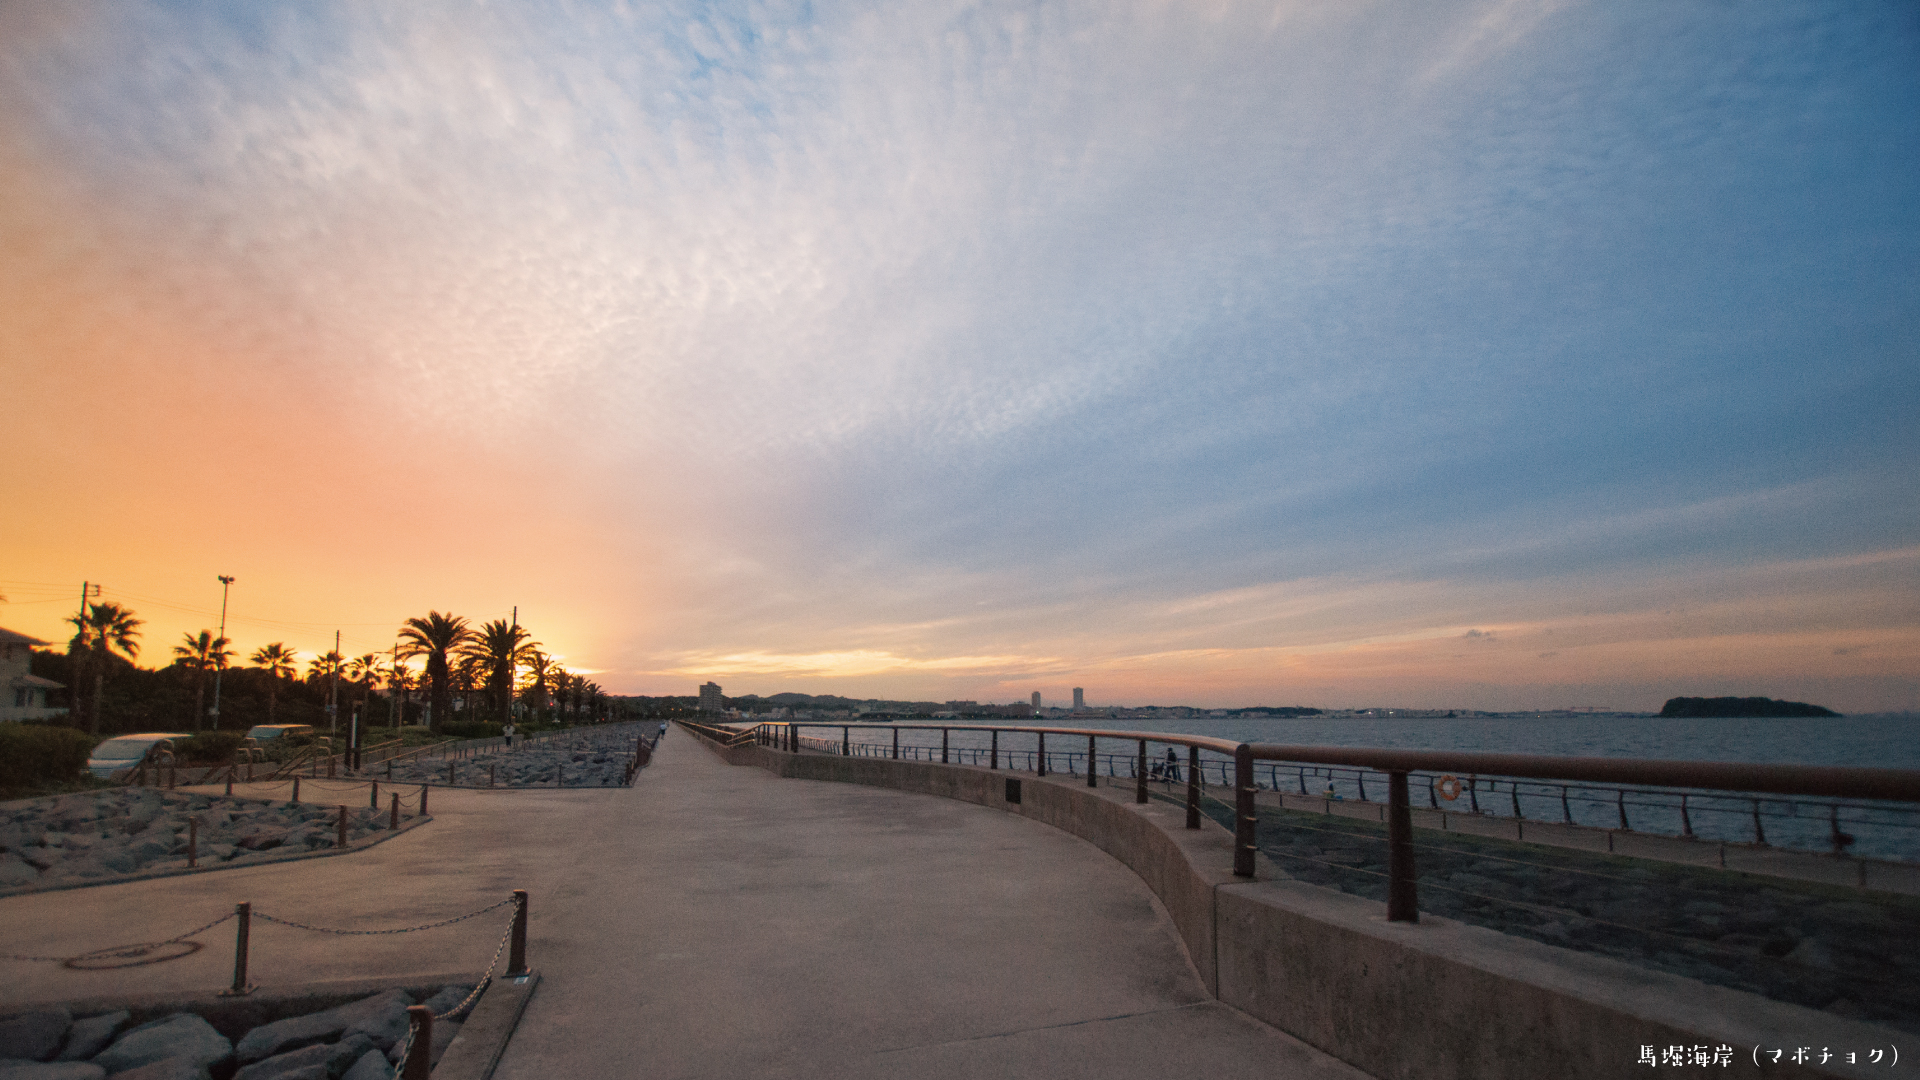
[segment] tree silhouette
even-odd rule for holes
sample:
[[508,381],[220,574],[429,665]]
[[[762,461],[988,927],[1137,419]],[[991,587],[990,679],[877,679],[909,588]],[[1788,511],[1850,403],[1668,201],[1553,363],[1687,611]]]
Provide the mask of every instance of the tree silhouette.
[[250,663],[266,671],[269,677],[269,711],[268,722],[273,724],[276,711],[278,688],[282,679],[291,678],[297,671],[297,651],[290,649],[282,642],[275,642],[257,649],[249,658]]
[[137,628],[144,624],[132,612],[113,602],[88,604],[85,614],[67,618],[78,630],[70,646],[90,656],[94,672],[94,689],[90,712],[90,732],[96,736],[100,733],[102,701],[106,664],[116,651],[130,661],[138,655],[140,634]]
[[423,656],[427,657],[426,674],[430,688],[430,723],[436,730],[450,718],[451,707],[449,654],[466,643],[472,634],[465,618],[431,610],[428,616],[411,618],[400,628],[401,651],[408,656]]
[[216,638],[211,630],[203,630],[197,634],[183,634],[183,643],[174,647],[173,652],[180,667],[195,673],[195,691],[194,732],[203,731],[204,698],[208,673],[216,668],[224,669],[233,654],[227,647],[230,643],[226,637]]
[[538,644],[532,641],[527,630],[506,620],[493,620],[484,624],[478,633],[463,646],[462,655],[479,663],[499,718],[504,720],[509,716],[517,665],[524,659],[527,650]]

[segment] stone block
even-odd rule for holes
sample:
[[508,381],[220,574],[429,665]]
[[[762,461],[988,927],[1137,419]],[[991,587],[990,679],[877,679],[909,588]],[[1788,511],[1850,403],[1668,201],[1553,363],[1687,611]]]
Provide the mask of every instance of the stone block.
[[48,1061],[55,1057],[65,1040],[72,1023],[71,1015],[63,1009],[31,1012],[0,1022],[0,1058],[39,1061]]
[[64,1061],[83,1061],[91,1058],[110,1043],[117,1032],[129,1022],[130,1012],[122,1010],[75,1021],[68,1034],[65,1046],[59,1054],[57,1060]]
[[129,1030],[93,1060],[112,1074],[173,1057],[186,1058],[199,1067],[211,1066],[228,1058],[232,1053],[232,1044],[201,1017],[192,1014],[181,1013]]

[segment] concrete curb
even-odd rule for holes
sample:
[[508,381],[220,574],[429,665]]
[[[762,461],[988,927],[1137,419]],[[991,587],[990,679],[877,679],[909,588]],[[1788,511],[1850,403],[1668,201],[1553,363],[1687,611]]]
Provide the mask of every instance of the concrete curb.
[[490,1080],[540,980],[538,971],[530,971],[523,975],[494,978],[471,1011],[460,1032],[447,1047],[433,1070],[434,1080]]
[[265,1014],[285,1008],[284,1015],[299,1015],[305,1011],[317,1011],[391,989],[432,990],[447,985],[478,985],[483,973],[473,971],[325,981],[256,988],[244,997],[223,996],[211,991],[197,995],[151,994],[107,998],[65,999],[9,1005],[0,1011],[1,1017],[64,1006],[75,1015],[87,1015],[124,1009],[134,1013],[184,1010],[198,1012],[202,1015]]
[[346,848],[331,848],[292,853],[282,856],[193,867],[175,867],[138,873],[48,885],[24,886],[0,890],[0,899],[16,896],[58,892],[97,886],[271,865],[302,860],[348,855],[363,851],[397,837],[434,820],[431,816],[413,818],[394,830],[380,830],[379,834],[351,842]]

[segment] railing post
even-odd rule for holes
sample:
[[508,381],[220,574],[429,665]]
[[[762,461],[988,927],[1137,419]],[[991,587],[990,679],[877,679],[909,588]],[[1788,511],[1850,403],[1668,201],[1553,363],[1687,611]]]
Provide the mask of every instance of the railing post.
[[1047,767],[1045,741],[1045,732],[1038,732],[1038,753],[1036,761],[1037,765],[1036,775],[1042,777],[1046,775]]
[[893,760],[898,760],[899,756],[899,729],[895,727],[891,729],[892,743],[891,756]]
[[511,934],[509,976],[517,976],[526,974],[528,970],[526,960],[528,905],[528,893],[524,890],[513,890],[516,907]]
[[1200,829],[1200,812],[1199,803],[1200,781],[1199,777],[1201,765],[1198,746],[1190,746],[1189,753],[1187,808],[1185,828]]
[[993,729],[990,734],[991,744],[990,769],[997,770],[999,758],[998,755],[998,729]]
[[370,781],[370,810],[377,811],[378,807],[378,780]]
[[1257,848],[1257,811],[1254,799],[1253,761],[1251,748],[1243,743],[1235,748],[1236,830],[1234,861],[1235,876],[1252,879],[1255,875],[1255,852]]
[[1389,878],[1388,921],[1418,922],[1415,862],[1413,850],[1407,772],[1395,770],[1389,774]]
[[401,1064],[400,1080],[430,1080],[430,1057],[432,1037],[433,1014],[428,1007],[415,1005],[407,1008],[411,1031],[407,1056]]
[[949,729],[942,727],[941,759],[941,763],[945,764],[949,763]]
[[221,996],[243,996],[251,991],[247,983],[248,968],[251,906],[250,902],[237,903],[235,908],[236,930],[233,984],[229,990],[222,992]]
[[841,756],[849,756],[850,752],[850,728],[843,725],[843,739],[841,751]]
[[1136,804],[1144,804],[1150,802],[1147,783],[1147,740],[1141,739],[1138,743],[1138,758],[1136,770]]

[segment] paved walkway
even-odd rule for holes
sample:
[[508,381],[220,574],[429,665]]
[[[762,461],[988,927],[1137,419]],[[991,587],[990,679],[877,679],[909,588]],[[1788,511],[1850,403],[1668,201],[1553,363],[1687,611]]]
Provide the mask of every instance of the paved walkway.
[[[1350,1068],[1207,998],[1166,917],[1137,877],[1091,845],[1037,822],[960,802],[849,785],[778,779],[758,769],[728,766],[676,730],[632,789],[621,791],[434,792],[434,822],[362,854],[0,900],[8,952],[51,952],[169,936],[251,899],[261,911],[340,926],[399,926],[478,908],[518,886],[532,893],[531,958],[544,980],[495,1075],[504,1080],[556,1077],[1136,1077],[1158,1076],[1359,1078]],[[255,980],[263,984],[476,970],[490,957],[505,920],[492,915],[438,931],[381,938],[331,938],[255,923]],[[73,973],[51,965],[4,964],[0,1000],[15,1002],[161,990],[205,992],[230,980],[230,937],[222,927],[198,956],[115,973]]]

